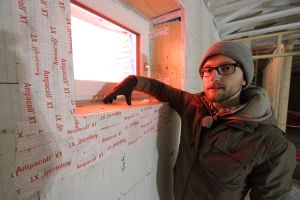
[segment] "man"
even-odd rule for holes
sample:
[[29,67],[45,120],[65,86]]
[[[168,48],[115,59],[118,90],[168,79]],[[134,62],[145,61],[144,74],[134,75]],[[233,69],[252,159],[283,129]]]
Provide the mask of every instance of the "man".
[[131,94],[134,89],[152,95],[161,101],[167,101],[177,111],[181,118],[181,135],[178,155],[174,170],[174,195],[176,200],[236,200],[243,199],[250,190],[250,198],[260,200],[290,199],[290,193],[292,185],[292,176],[295,166],[295,148],[284,136],[282,131],[273,125],[271,107],[266,92],[261,88],[250,86],[254,72],[253,62],[250,50],[242,44],[231,42],[218,42],[210,47],[202,57],[199,70],[203,83],[204,91],[198,94],[193,94],[173,88],[159,81],[143,77],[129,76],[123,81],[104,99],[104,103],[111,103],[119,95],[125,95],[127,103],[131,105]]

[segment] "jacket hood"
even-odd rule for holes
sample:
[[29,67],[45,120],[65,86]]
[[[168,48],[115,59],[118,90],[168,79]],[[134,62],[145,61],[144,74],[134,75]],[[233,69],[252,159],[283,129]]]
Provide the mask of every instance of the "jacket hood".
[[[238,107],[225,108],[218,111],[212,112],[213,117],[214,121],[220,119],[227,120],[236,120],[241,121],[254,122],[264,124],[273,124],[274,122],[272,111],[269,98],[267,92],[262,88],[253,86],[249,86],[244,90],[242,90],[241,97],[241,105],[237,106]],[[210,104],[205,97],[204,99],[208,105]]]

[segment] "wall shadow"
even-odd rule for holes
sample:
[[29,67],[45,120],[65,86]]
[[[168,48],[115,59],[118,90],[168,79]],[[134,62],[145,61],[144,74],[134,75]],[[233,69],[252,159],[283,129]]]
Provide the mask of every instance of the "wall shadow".
[[159,109],[159,117],[157,131],[157,148],[158,152],[157,169],[157,173],[156,177],[157,183],[157,188],[160,200],[168,200],[173,199],[173,169],[177,157],[178,149],[180,134],[180,118],[178,114],[166,103]]

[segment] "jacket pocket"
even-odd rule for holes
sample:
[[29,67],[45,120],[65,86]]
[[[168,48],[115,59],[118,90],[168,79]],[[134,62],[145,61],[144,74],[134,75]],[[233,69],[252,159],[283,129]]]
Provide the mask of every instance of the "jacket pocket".
[[210,151],[205,154],[200,161],[207,171],[209,175],[213,177],[217,181],[233,187],[238,186],[245,182],[249,169],[248,162],[251,157],[251,148],[249,148],[249,144],[245,145],[235,145],[229,144],[223,141],[217,141],[212,147]]

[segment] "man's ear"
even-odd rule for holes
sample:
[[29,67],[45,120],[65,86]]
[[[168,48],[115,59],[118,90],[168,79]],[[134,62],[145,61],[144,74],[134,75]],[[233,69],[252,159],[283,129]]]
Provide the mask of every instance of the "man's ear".
[[242,86],[245,86],[246,85],[246,81],[244,79],[242,82]]

